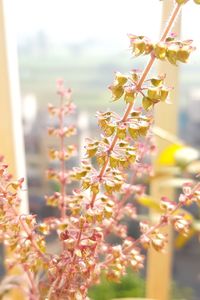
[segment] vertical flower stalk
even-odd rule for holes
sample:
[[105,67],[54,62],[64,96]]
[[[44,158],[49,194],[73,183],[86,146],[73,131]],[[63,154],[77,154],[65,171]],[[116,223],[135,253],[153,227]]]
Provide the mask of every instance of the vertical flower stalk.
[[[57,116],[58,120],[58,128],[52,127],[48,129],[49,135],[58,137],[60,140],[60,150],[50,149],[49,153],[51,159],[56,159],[60,161],[60,171],[48,170],[48,176],[50,179],[54,179],[59,182],[60,188],[60,193],[56,193],[51,197],[46,197],[48,204],[53,205],[57,205],[60,211],[60,215],[63,220],[66,216],[67,204],[66,185],[70,183],[69,172],[65,167],[65,162],[69,159],[76,154],[76,147],[73,145],[65,145],[65,139],[70,137],[76,134],[76,129],[74,125],[65,126],[64,122],[65,116],[73,114],[75,110],[75,107],[71,100],[71,90],[65,88],[63,80],[57,80],[57,93],[60,98],[60,106],[57,108],[49,104],[49,113],[53,116]],[[57,201],[53,201],[56,197]]]
[[[170,31],[181,9],[182,5],[177,2],[159,42],[154,44],[148,38],[134,35],[130,35],[131,49],[135,56],[144,55],[152,56],[142,74],[134,70],[130,75],[124,75],[118,72],[116,74],[114,83],[110,86],[113,96],[113,101],[118,101],[123,95],[127,106],[124,114],[122,118],[116,114],[110,111],[102,113],[97,113],[98,121],[103,133],[102,140],[89,140],[86,146],[86,151],[87,159],[96,158],[100,168],[98,172],[89,162],[84,161],[82,168],[74,174],[74,178],[78,180],[82,179],[82,192],[86,189],[90,189],[91,199],[85,209],[81,209],[82,214],[85,218],[84,227],[81,234],[77,233],[79,243],[76,244],[76,249],[80,250],[82,240],[86,238],[87,234],[86,229],[89,226],[100,226],[103,237],[105,233],[105,223],[113,225],[113,213],[116,203],[113,194],[118,193],[124,189],[125,179],[126,175],[124,169],[128,167],[138,159],[138,150],[136,141],[141,137],[146,137],[152,122],[152,117],[139,111],[133,109],[137,99],[142,96],[142,102],[144,111],[151,110],[156,104],[167,101],[169,94],[170,88],[166,86],[164,82],[165,76],[155,76],[149,79],[147,77],[156,59],[167,60],[173,64],[180,62],[186,63],[194,48],[191,44],[191,41],[177,41],[174,36],[170,35]],[[124,274],[126,266],[131,262],[136,269],[141,267],[143,259],[135,249],[135,253],[127,253],[124,249],[129,248],[134,252],[130,244],[136,245],[130,240],[126,239],[127,235],[125,228],[122,235],[125,240],[122,246],[118,248],[119,254],[113,254],[117,250],[113,246],[105,245],[104,251],[109,252],[108,257],[113,256],[112,265],[107,265],[107,272],[109,279],[118,280]],[[159,233],[155,233],[154,246],[158,243],[157,251],[163,249],[165,238]],[[116,265],[120,265],[122,269],[115,271]],[[98,248],[102,249],[99,241]],[[75,260],[73,258],[73,264],[77,264]],[[73,281],[71,273],[69,278]],[[133,138],[133,143],[129,141]],[[104,219],[109,219],[105,222],[103,221]],[[138,262],[134,259],[139,258]]]
[[64,144],[64,136],[63,132],[64,124],[64,112],[63,101],[64,96],[62,90],[62,84],[61,86],[59,82],[58,91],[60,94],[60,108],[59,119],[60,135],[60,140],[61,158],[61,183],[60,181],[61,189],[61,201],[60,205],[61,215],[62,218],[65,218],[66,214],[66,207],[65,196],[66,192],[65,181],[65,168],[64,151],[65,151]]
[[[130,100],[128,104],[124,114],[120,122],[118,123],[122,123],[122,124],[126,122],[132,110],[134,105],[134,101],[136,98],[138,93],[141,92],[141,88],[147,76],[150,71],[153,64],[156,58],[155,54],[152,51],[151,56],[151,57],[139,80],[136,84],[134,88],[134,89],[131,90],[130,95]],[[160,40],[160,44],[161,43],[165,40],[171,29],[179,13],[181,8],[181,4],[177,4],[175,7],[171,17],[169,20]],[[109,163],[109,155],[108,155],[106,160],[100,171],[98,176],[100,180],[101,180],[104,174]],[[108,154],[112,152],[118,140],[119,139],[117,134],[116,134],[112,141],[108,150]],[[91,201],[91,207],[93,207],[95,199],[96,199],[96,195],[97,194],[93,193]],[[110,87],[110,88],[116,101],[115,86],[114,85]],[[119,85],[119,80],[116,78],[118,81],[117,85],[118,83]]]

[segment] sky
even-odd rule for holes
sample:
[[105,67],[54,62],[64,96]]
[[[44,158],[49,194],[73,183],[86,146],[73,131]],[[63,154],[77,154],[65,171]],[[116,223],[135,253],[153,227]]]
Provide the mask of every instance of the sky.
[[[140,35],[144,32],[151,37],[158,35],[160,21],[162,2],[158,0],[22,0],[12,1],[12,6],[13,16],[16,22],[17,33],[20,37],[35,32],[36,30],[43,29],[53,38],[57,40],[65,39],[69,41],[74,41],[88,39],[95,36],[99,38],[116,38],[120,35],[129,32],[133,32]],[[196,25],[199,23],[200,7],[192,3],[188,3],[184,9],[183,17],[186,25],[182,27],[186,34],[196,31],[193,35],[198,36],[199,26]]]
[[[17,30],[20,37],[42,28],[55,40],[65,40],[71,42],[82,41],[95,37],[98,39],[116,39],[120,36],[130,32],[141,34],[144,32],[149,35],[154,27],[156,34],[158,34],[159,14],[161,6],[158,0],[153,0],[82,0],[17,0],[18,4],[16,8]],[[149,12],[152,9],[152,5],[153,1],[154,11],[150,17]]]
[[[91,40],[110,44],[119,45],[123,48],[127,48],[127,34],[132,33],[138,35],[145,35],[156,41],[159,35],[162,6],[162,1],[156,0],[19,0],[15,1],[11,0],[4,0],[8,7],[9,15],[19,41],[27,38],[42,30],[46,33],[53,43],[78,43]],[[200,36],[199,32],[200,24],[199,20],[200,12],[200,6],[195,5],[192,0],[184,7],[182,17],[182,27],[183,37],[186,39],[190,38],[194,40],[198,48],[200,48]]]

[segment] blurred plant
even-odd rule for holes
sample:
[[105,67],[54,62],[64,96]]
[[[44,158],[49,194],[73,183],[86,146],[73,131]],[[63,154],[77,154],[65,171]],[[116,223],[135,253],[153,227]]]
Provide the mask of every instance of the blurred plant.
[[[157,162],[159,166],[159,170],[151,176],[150,181],[151,181],[158,177],[162,178],[162,186],[167,186],[180,189],[185,182],[189,182],[191,183],[195,182],[195,175],[200,172],[200,154],[199,150],[192,147],[181,140],[175,136],[162,129],[158,127],[154,127],[153,132],[159,137],[171,144],[163,150],[157,157]],[[179,249],[185,245],[192,238],[196,235],[200,235],[200,222],[199,215],[197,210],[195,214],[190,213],[190,208],[192,209],[191,205],[188,209],[181,209],[182,213],[184,213],[185,217],[190,221],[191,225],[187,235],[184,236],[179,234],[176,236],[175,243],[175,247]],[[160,213],[160,207],[158,202],[150,197],[146,195],[136,200],[141,204]]]
[[117,298],[140,297],[144,297],[145,295],[145,280],[138,275],[137,273],[133,273],[132,271],[128,270],[126,275],[122,278],[120,283],[117,283],[108,281],[106,277],[102,275],[101,278],[101,283],[93,287],[89,290],[89,296],[94,300],[108,300]]
[[[19,213],[20,198],[18,192],[22,189],[23,179],[14,182],[7,172],[7,166],[1,157],[0,174],[1,178],[0,187],[1,204],[0,209],[0,233],[1,239],[12,254],[6,262],[9,268],[20,265],[26,274],[27,282],[23,288],[25,293],[30,300],[43,299],[66,299],[71,300],[88,299],[88,289],[99,282],[103,270],[109,281],[120,282],[121,277],[125,275],[127,267],[131,267],[135,272],[143,267],[144,256],[141,252],[141,246],[146,249],[152,246],[156,251],[163,251],[167,242],[167,236],[159,229],[171,223],[175,230],[185,236],[189,229],[190,222],[181,210],[182,206],[200,202],[200,183],[185,183],[181,194],[177,202],[163,197],[160,202],[161,214],[157,224],[145,221],[140,222],[141,235],[136,239],[128,235],[128,228],[122,221],[127,216],[133,219],[137,218],[135,204],[129,200],[141,198],[146,188],[137,181],[143,175],[147,176],[152,173],[152,167],[144,161],[146,155],[155,151],[155,146],[152,139],[151,128],[153,124],[153,107],[161,102],[167,102],[171,88],[165,86],[165,75],[158,75],[147,78],[153,64],[157,60],[166,60],[170,63],[175,65],[179,62],[186,63],[194,48],[191,40],[179,41],[170,31],[182,7],[187,1],[177,1],[159,43],[152,43],[148,38],[141,36],[129,35],[131,50],[134,56],[145,55],[150,55],[150,59],[142,74],[137,70],[133,70],[128,74],[116,73],[114,81],[110,88],[114,102],[123,98],[127,105],[123,117],[111,111],[97,113],[98,123],[103,132],[100,139],[88,139],[85,148],[86,154],[79,167],[70,171],[66,169],[65,161],[75,154],[76,146],[65,146],[65,138],[75,134],[76,130],[74,126],[65,126],[64,117],[74,112],[74,106],[71,100],[71,91],[64,88],[63,81],[59,80],[57,84],[57,91],[60,98],[60,107],[49,106],[49,113],[58,118],[60,126],[49,128],[49,134],[58,137],[60,141],[60,149],[50,149],[49,154],[51,158],[60,161],[60,170],[48,170],[48,179],[54,179],[60,184],[60,191],[46,197],[47,204],[58,207],[61,216],[46,219],[41,223],[37,223],[36,216],[31,214],[25,215]],[[45,246],[45,237],[54,232],[58,234],[60,248],[56,254],[48,253]],[[67,194],[66,187],[73,180],[80,182],[80,187],[74,190],[72,194]],[[119,244],[114,243],[107,237],[111,233],[119,237]],[[143,108],[138,108],[136,99],[142,97]],[[126,169],[131,169],[132,176],[129,181]]]
[[[106,300],[122,298],[129,299],[140,298],[145,297],[145,280],[138,275],[138,274],[128,270],[126,275],[122,279],[120,283],[108,282],[104,275],[101,278],[101,282],[99,285],[92,287],[89,291],[89,296],[94,300]],[[170,299],[176,299],[174,300],[183,299],[191,300],[195,298],[194,291],[189,287],[181,286],[174,282],[172,282],[170,294]]]

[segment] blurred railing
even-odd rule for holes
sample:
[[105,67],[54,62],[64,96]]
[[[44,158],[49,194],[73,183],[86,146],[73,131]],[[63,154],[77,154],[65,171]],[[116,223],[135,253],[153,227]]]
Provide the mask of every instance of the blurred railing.
[[[165,253],[158,253],[153,249],[149,250],[147,265],[147,297],[159,300],[169,300],[169,296],[171,285],[171,268],[173,256],[172,245],[172,231],[170,227],[164,230],[168,235],[168,244]],[[171,98],[173,105],[159,105],[155,107],[155,125],[156,125],[165,130],[170,134],[177,135],[178,110],[179,92],[179,69],[165,62],[159,62],[158,65],[157,70],[159,74],[167,74],[166,79],[167,86],[173,86],[174,88],[171,94]],[[155,179],[151,185],[151,196],[158,201],[164,195],[170,199],[174,199],[174,189],[171,187],[164,187],[160,182],[166,179]],[[174,5],[174,0],[168,0],[163,2],[163,7],[161,29],[162,30],[171,12]],[[165,140],[158,138],[157,141],[158,153],[163,151],[170,144]],[[180,15],[173,29],[176,34],[180,35]],[[155,161],[154,166],[156,172],[159,167]],[[156,217],[153,212],[151,214],[152,218]]]
[[[26,173],[25,168],[24,146],[21,119],[19,83],[19,77],[17,59],[17,45],[15,42],[12,27],[12,18],[9,17],[9,12],[12,12],[11,0],[0,0],[0,154],[5,156],[6,163],[9,163],[9,171],[17,178],[24,177]],[[28,210],[27,192],[21,195],[22,199],[21,211],[25,214]],[[19,291],[14,291],[8,295],[8,299],[24,299]],[[20,272],[15,269],[12,273],[13,274]],[[9,256],[9,252],[5,254]]]

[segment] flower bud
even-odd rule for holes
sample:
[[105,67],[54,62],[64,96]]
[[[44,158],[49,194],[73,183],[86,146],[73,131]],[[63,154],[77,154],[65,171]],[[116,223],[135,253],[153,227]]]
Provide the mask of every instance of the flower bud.
[[185,4],[188,0],[176,0],[176,3],[181,4]]
[[119,125],[117,128],[117,135],[119,139],[125,139],[126,137],[126,126],[124,125]]
[[76,244],[76,240],[74,238],[70,238],[64,241],[64,243],[66,248],[70,250],[73,250],[74,249]]
[[175,209],[176,205],[176,203],[172,201],[171,201],[167,198],[166,197],[162,197],[161,200],[160,205],[161,209],[165,211],[166,213],[170,213],[171,212]]
[[18,180],[16,181],[12,181],[10,184],[10,185],[15,191],[21,188],[22,187],[22,183],[23,181]]
[[116,245],[118,246],[113,246],[112,249],[112,254],[115,259],[120,257],[122,254],[122,249],[121,245]]
[[126,153],[129,163],[134,163],[136,159],[136,152],[135,151],[136,149],[132,147],[131,147],[127,149]]
[[157,43],[154,47],[154,53],[156,57],[157,58],[162,60],[165,59],[166,55],[167,47],[165,43],[164,42],[161,42]]
[[94,157],[98,149],[98,146],[94,145],[92,146],[87,146],[87,148],[86,153],[88,158]]
[[160,90],[156,87],[149,87],[147,93],[148,98],[152,100],[158,100],[160,96]]
[[141,114],[141,111],[137,110],[133,110],[130,115],[131,115],[132,118],[137,117]]
[[160,86],[161,84],[162,86],[163,80],[165,78],[159,77],[153,77],[151,80],[152,85],[154,85],[156,87]]
[[179,232],[179,233],[183,235],[187,235],[189,229],[190,223],[188,220],[184,219],[184,217],[182,216],[175,216],[172,221],[173,225],[174,225],[174,229]]
[[139,124],[139,134],[142,136],[146,136],[147,133],[149,128],[149,123],[145,121],[140,121]]
[[38,230],[45,235],[48,235],[50,231],[49,228],[50,230],[49,225],[45,224],[46,223],[41,223],[40,225],[39,223]]
[[149,225],[146,221],[142,221],[139,223],[140,229],[140,230],[143,234],[147,232],[149,229]]
[[120,162],[121,167],[126,168],[130,167],[129,166],[129,161],[127,159],[122,157],[122,158],[119,159],[119,164]]
[[189,51],[188,47],[183,47],[179,49],[177,53],[177,59],[182,62],[185,63],[187,63],[190,55],[190,49]]
[[119,144],[119,147],[122,148],[127,148],[129,145],[127,142],[123,141],[122,140]]
[[146,44],[145,45],[145,41],[139,39],[135,41],[134,44],[134,55],[137,56],[142,55],[144,53]]
[[75,145],[68,145],[67,147],[67,151],[69,154],[70,155],[75,155],[76,151],[77,150]]
[[81,209],[80,205],[69,205],[69,206],[71,210],[72,215],[74,216],[80,214]]
[[146,97],[143,97],[142,101],[142,105],[145,110],[146,110],[150,109],[153,104],[153,103],[150,98]]
[[110,207],[109,206],[105,206],[104,209],[104,214],[105,218],[109,218],[108,219],[112,217],[113,209]]
[[115,101],[119,100],[122,96],[124,92],[124,90],[122,86],[118,84],[114,84],[112,85],[108,88],[112,91],[112,95],[113,101]]
[[170,63],[174,65],[176,65],[177,60],[178,46],[174,44],[172,44],[168,47],[167,52],[167,58]]
[[135,162],[136,158],[136,154],[134,153],[135,154],[132,153],[128,155],[128,162],[132,164],[133,163]]
[[111,168],[117,168],[119,164],[119,158],[113,154],[111,154],[109,160]]
[[152,245],[155,250],[158,251],[158,252],[163,250],[167,241],[166,242],[166,237],[165,235],[161,233],[157,233],[151,240]]
[[124,99],[126,103],[132,103],[135,99],[137,95],[137,93],[131,88],[126,88],[125,90],[125,94]]
[[165,101],[167,98],[169,94],[169,89],[164,87],[163,87],[160,92],[160,99],[161,101]]
[[85,190],[89,188],[90,187],[90,183],[91,183],[89,178],[85,178],[82,182],[82,186],[81,186],[83,190]]
[[103,155],[97,156],[97,162],[100,166],[104,165],[105,161],[106,161],[107,155],[105,154],[101,154]]
[[128,130],[130,135],[133,139],[137,139],[139,135],[139,126],[135,124],[130,124]]
[[131,258],[130,263],[131,267],[135,270],[133,271],[136,271],[143,267],[143,264],[144,258],[138,251],[133,249],[131,252]]
[[55,207],[57,206],[60,198],[60,194],[59,193],[55,193],[51,196],[45,196],[45,198],[47,205]]
[[[114,187],[114,191],[119,192],[121,188],[123,182],[121,181],[115,180]],[[129,166],[129,162],[125,162],[128,164]],[[110,206],[110,203],[109,204]]]
[[145,55],[150,54],[152,52],[153,48],[153,47],[152,43],[146,43],[145,48],[144,52],[145,50]]
[[48,127],[48,133],[51,137],[52,136],[57,134],[57,130],[54,128],[50,127],[49,129]]
[[86,218],[87,222],[91,223],[92,221],[93,223],[94,218],[94,214],[92,210],[93,209],[88,209],[86,214]]
[[79,180],[86,176],[88,172],[86,171],[88,170],[77,169],[73,175],[73,179],[75,180]]
[[104,185],[104,187],[106,191],[108,194],[112,194],[112,193],[114,189],[114,183],[110,181],[107,181]]
[[119,72],[117,72],[116,75],[116,80],[121,87],[123,85],[127,82],[128,78],[128,77],[124,75]]
[[95,213],[95,217],[98,222],[102,222],[103,220],[103,211],[99,210],[98,209]]
[[104,132],[107,137],[108,137],[112,136],[115,131],[116,125],[111,123],[112,124],[107,124],[105,128],[104,127]]
[[151,241],[149,237],[144,235],[141,239],[141,241],[140,242],[144,249],[148,249],[150,246],[150,241]]
[[131,77],[133,81],[134,82],[138,82],[139,78],[139,76],[137,72],[138,71],[132,71],[131,73]]
[[53,149],[49,149],[49,155],[50,159],[52,159],[53,160],[57,158],[57,151]]
[[99,192],[99,184],[98,183],[94,183],[93,185],[92,183],[91,190],[93,194],[98,194]]
[[121,276],[121,272],[119,271],[113,270],[109,270],[109,271],[106,275],[106,276],[109,281],[119,283],[120,281]]
[[105,128],[107,124],[107,120],[104,118],[99,118],[98,120],[98,124],[103,130]]
[[45,253],[46,249],[46,246],[45,241],[43,237],[39,237],[36,241],[36,243],[39,249],[42,253]]

